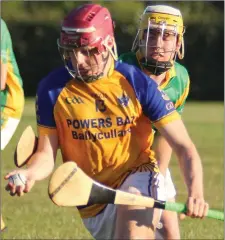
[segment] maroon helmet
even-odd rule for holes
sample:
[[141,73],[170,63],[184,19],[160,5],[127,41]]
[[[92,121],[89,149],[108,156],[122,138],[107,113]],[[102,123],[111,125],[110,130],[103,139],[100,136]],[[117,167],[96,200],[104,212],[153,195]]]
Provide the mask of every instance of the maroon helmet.
[[[112,38],[114,39],[114,27],[112,19],[108,9],[97,4],[85,4],[80,7],[76,8],[69,13],[64,19],[61,28],[60,38],[58,41],[58,45],[60,53],[69,72],[73,77],[77,76],[79,70],[75,71],[71,65],[69,54],[72,50],[77,49],[95,49],[97,54],[100,54],[108,49],[105,43],[106,43],[107,39]],[[86,54],[90,56],[90,53]]]
[[90,46],[91,47],[97,47],[100,52],[105,48],[102,45],[103,40],[108,36],[114,37],[114,33],[113,24],[110,13],[109,13],[108,9],[96,4],[86,4],[82,6],[71,11],[63,20],[60,38],[60,45],[64,45],[78,47]]

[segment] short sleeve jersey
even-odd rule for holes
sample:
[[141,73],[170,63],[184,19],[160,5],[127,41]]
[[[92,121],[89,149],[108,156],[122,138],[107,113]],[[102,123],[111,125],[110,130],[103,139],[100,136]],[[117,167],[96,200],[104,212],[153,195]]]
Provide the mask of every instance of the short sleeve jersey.
[[[169,98],[159,89],[157,84],[136,67],[124,63],[116,62],[112,67],[108,76],[88,84],[83,82],[79,82],[72,79],[67,70],[63,67],[54,71],[41,81],[37,93],[37,115],[38,131],[40,135],[58,134],[60,148],[62,153],[63,161],[75,161],[80,168],[93,179],[105,185],[116,189],[132,171],[143,171],[147,170],[158,171],[157,165],[153,153],[150,148],[152,140],[152,122],[157,127],[162,126],[180,117]],[[102,205],[95,205],[82,208],[81,210],[82,217],[88,217],[96,215],[101,209]]]

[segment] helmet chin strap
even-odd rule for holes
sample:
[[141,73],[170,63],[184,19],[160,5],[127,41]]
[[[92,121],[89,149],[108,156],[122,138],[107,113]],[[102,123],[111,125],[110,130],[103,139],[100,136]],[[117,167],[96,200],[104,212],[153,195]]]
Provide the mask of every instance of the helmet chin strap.
[[94,75],[83,77],[82,76],[77,74],[75,78],[77,80],[81,82],[90,83],[91,83],[97,80],[103,76],[103,72],[100,73],[96,75]]
[[154,59],[151,59],[147,61],[146,62],[145,58],[141,58],[140,61],[141,65],[147,70],[151,73],[157,76],[158,76],[167,71],[173,66],[172,62],[168,61],[158,61]]

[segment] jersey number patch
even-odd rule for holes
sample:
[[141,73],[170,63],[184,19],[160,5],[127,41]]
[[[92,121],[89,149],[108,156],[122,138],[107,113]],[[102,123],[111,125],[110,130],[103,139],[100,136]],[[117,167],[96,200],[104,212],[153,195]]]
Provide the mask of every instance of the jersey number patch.
[[106,106],[104,102],[104,100],[100,99],[96,99],[95,102],[96,108],[96,112],[100,111],[101,112],[105,112],[106,110]]

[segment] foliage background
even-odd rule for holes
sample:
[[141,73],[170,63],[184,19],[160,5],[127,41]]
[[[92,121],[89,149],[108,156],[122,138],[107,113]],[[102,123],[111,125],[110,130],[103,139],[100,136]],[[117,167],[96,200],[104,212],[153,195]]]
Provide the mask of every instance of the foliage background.
[[94,2],[102,4],[109,8],[116,23],[116,27],[115,31],[119,54],[130,50],[135,36],[139,17],[147,5],[158,4],[166,4],[180,9],[183,15],[184,21],[186,27],[185,40],[185,58],[180,62],[187,67],[191,80],[191,89],[189,99],[200,100],[223,100],[224,96],[224,1],[148,1],[46,1],[2,1],[1,12],[2,18],[6,21],[12,36],[15,53],[24,83],[25,92],[26,96],[34,96],[38,83],[48,72],[62,64],[57,48],[56,41],[59,36],[60,28],[60,24],[64,16],[73,8],[81,4],[89,2]]

